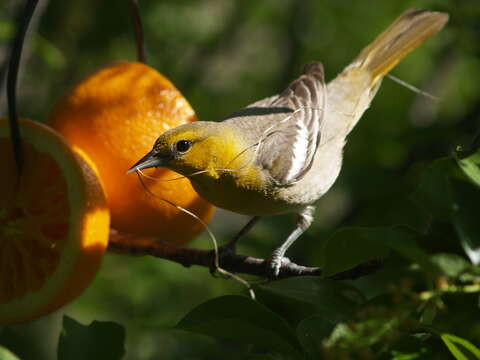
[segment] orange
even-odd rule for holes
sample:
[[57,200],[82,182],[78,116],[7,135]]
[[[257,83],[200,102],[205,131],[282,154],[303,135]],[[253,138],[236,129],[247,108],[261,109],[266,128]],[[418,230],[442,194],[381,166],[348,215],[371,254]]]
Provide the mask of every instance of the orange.
[[0,118],[0,162],[2,169],[0,180],[0,324],[30,320],[53,311],[77,297],[92,280],[97,271],[108,242],[109,228],[109,213],[103,191],[93,168],[88,164],[89,160],[73,152],[61,137],[48,127],[29,120],[20,120],[20,127],[24,152],[24,166],[19,182],[12,152],[8,121]]
[[[140,183],[136,174],[126,174],[127,170],[151,149],[157,137],[167,129],[196,120],[194,112],[189,104],[171,82],[154,69],[138,62],[119,62],[107,66],[86,78],[77,85],[57,103],[48,121],[59,132],[73,145],[83,150],[97,166],[106,194],[111,214],[113,229],[139,235],[154,236],[159,239],[180,245],[188,242],[204,229],[202,225],[195,219],[148,193]],[[213,213],[213,206],[198,196],[187,179],[171,181],[145,181],[152,192],[195,213],[207,224]],[[161,180],[177,178],[178,174],[163,168],[145,170],[148,175]]]

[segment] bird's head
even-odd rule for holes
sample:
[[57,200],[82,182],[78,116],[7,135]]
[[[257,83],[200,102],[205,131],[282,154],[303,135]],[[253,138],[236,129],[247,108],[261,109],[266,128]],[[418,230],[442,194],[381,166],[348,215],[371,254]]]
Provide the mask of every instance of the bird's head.
[[183,175],[187,175],[204,170],[208,176],[218,178],[222,172],[221,169],[240,167],[248,161],[249,157],[245,150],[248,146],[236,132],[220,123],[198,121],[187,124],[168,130],[157,139],[151,151],[138,161],[128,172],[155,167],[165,167],[173,170]]

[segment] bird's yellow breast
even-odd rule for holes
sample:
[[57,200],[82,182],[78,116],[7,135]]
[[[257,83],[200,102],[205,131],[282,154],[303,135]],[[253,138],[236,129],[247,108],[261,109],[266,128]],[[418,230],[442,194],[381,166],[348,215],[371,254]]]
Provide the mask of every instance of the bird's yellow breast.
[[207,200],[218,207],[226,209],[231,211],[248,215],[271,215],[289,211],[291,206],[277,197],[277,189],[272,183],[267,174],[255,161],[256,153],[255,144],[251,144],[242,137],[232,128],[222,127],[221,131],[209,132],[202,132],[197,129],[191,134],[183,132],[170,141],[175,142],[181,138],[192,139],[194,143],[191,151],[180,159],[171,164],[172,169],[184,175],[188,176],[196,191]]
[[263,184],[256,185],[260,175],[252,176],[239,176],[235,177],[230,174],[224,174],[216,178],[205,176],[192,178],[191,182],[196,191],[203,197],[216,206],[227,210],[246,215],[255,216],[265,216],[288,212],[292,211],[292,205],[282,200],[278,196],[278,190],[274,187]]

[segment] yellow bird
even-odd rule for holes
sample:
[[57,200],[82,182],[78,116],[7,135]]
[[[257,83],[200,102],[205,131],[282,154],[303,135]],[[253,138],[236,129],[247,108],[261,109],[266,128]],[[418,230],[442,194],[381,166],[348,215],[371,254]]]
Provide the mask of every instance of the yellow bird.
[[282,263],[289,260],[283,257],[291,244],[309,227],[313,220],[315,204],[329,189],[339,175],[346,138],[368,107],[379,88],[382,78],[406,55],[443,27],[448,20],[448,14],[411,9],[405,12],[369,45],[331,82],[325,84],[323,66],[319,61],[305,65],[303,74],[279,94],[256,102],[232,114],[221,122],[200,121],[170,129],[158,138],[151,151],[131,168],[130,172],[152,167],[166,167],[188,177],[196,191],[203,197],[218,207],[254,217],[246,226],[249,230],[259,217],[293,212],[298,215],[295,228],[282,245],[273,252],[270,263],[271,274],[278,276]]

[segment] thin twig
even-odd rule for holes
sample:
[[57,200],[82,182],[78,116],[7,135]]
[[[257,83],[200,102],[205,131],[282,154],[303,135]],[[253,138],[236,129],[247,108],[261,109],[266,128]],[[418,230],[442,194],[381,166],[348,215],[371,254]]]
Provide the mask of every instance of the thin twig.
[[37,4],[38,4],[38,0],[28,0],[18,22],[18,29],[13,41],[8,70],[7,81],[7,96],[10,130],[10,136],[12,141],[13,151],[19,180],[23,167],[23,150],[22,146],[16,106],[16,91],[18,74],[23,45],[27,29]]
[[147,61],[146,57],[145,44],[143,33],[142,21],[141,20],[140,11],[138,5],[138,0],[128,0],[131,16],[134,27],[135,38],[137,49],[137,59],[139,62],[146,63]]
[[[194,265],[211,268],[214,261],[214,251],[186,248],[181,248],[154,238],[145,237],[141,237],[112,230],[110,235],[109,250],[115,252],[133,255],[148,255],[178,263],[187,267]],[[255,275],[265,277],[269,277],[268,260],[241,255],[230,252],[221,253],[220,260],[220,266],[229,272]],[[355,279],[378,271],[382,266],[381,261],[374,261],[363,264],[361,264],[352,269],[333,275],[328,279],[340,280]],[[282,265],[278,278],[294,277],[299,276],[322,276],[322,270],[317,267],[307,267],[290,262]]]

